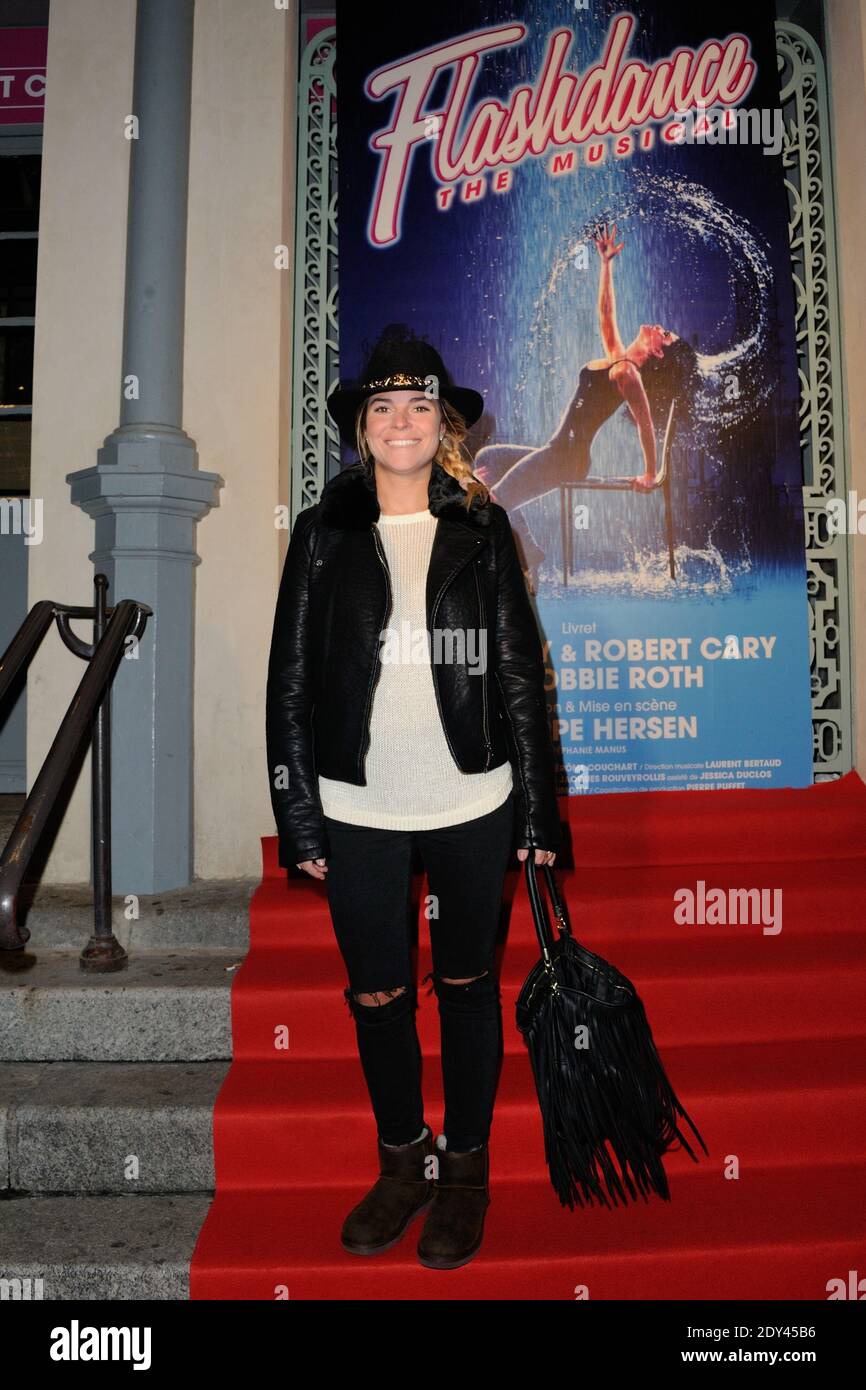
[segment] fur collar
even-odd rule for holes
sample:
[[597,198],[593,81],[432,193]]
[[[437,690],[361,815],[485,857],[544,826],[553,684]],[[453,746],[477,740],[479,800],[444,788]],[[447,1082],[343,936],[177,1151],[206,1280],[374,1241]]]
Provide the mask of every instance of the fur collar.
[[[379,518],[380,511],[374,478],[368,474],[363,464],[359,462],[344,469],[327,483],[323,489],[317,506],[318,519],[322,525],[346,529],[366,530]],[[433,516],[450,519],[471,528],[488,526],[491,520],[491,507],[486,503],[474,502],[469,511],[464,503],[465,493],[459,482],[434,460],[428,487],[428,507]]]

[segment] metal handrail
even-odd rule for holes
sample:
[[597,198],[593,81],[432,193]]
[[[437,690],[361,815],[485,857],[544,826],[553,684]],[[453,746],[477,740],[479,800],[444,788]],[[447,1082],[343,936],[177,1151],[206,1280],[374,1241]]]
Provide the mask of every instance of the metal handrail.
[[[95,600],[92,608],[69,606],[45,599],[35,604],[0,660],[0,702],[36,651],[54,619],[66,647],[89,663],[0,858],[0,949],[13,950],[23,948],[31,933],[17,922],[18,894],[30,861],[85,735],[92,731],[92,839],[95,931],[80,957],[81,968],[92,971],[111,971],[125,968],[128,956],[111,931],[110,795],[110,749],[109,692],[121,650],[129,637],[140,638],[153,609],[133,599],[124,599],[112,608],[106,607],[107,577],[101,573],[94,576]],[[72,618],[92,618],[94,625],[92,643],[86,643],[69,629]]]

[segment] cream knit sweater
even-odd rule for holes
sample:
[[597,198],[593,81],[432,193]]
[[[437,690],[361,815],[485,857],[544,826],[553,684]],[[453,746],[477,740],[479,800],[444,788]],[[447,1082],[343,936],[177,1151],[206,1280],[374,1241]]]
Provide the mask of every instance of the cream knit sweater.
[[[366,787],[318,776],[318,784],[324,815],[351,823],[393,829],[422,829],[449,826],[487,814],[507,800],[513,786],[510,760],[488,772],[464,773],[457,767],[448,747],[436,700],[426,624],[426,579],[438,519],[428,509],[408,515],[380,515],[377,525],[390,572],[393,604],[388,623],[389,642],[380,647],[380,667],[370,717],[370,740],[365,761]],[[479,661],[486,655],[484,647],[468,648],[467,658]]]

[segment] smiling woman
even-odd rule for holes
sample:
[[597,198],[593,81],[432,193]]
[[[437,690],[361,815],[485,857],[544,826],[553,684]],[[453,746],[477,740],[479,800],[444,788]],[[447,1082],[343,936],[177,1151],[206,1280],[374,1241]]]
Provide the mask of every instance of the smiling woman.
[[[293,529],[275,618],[268,678],[268,750],[274,811],[280,833],[280,859],[325,882],[335,934],[349,978],[344,994],[355,1021],[358,1049],[378,1128],[380,1178],[346,1217],[340,1237],[344,1250],[368,1256],[393,1246],[420,1210],[432,1206],[417,1251],[421,1264],[448,1269],[467,1263],[480,1248],[489,1196],[487,1144],[501,1056],[501,1007],[495,957],[504,882],[516,825],[518,858],[552,864],[561,839],[541,645],[507,518],[460,450],[468,428],[483,413],[482,395],[453,383],[433,346],[394,324],[377,343],[357,385],[336,388],[327,403],[346,443],[356,442],[361,460],[328,482],[317,505],[300,513]],[[428,918],[433,986],[439,1002],[445,1106],[444,1132],[437,1140],[439,1179],[429,1177],[434,1138],[424,1122],[409,906],[414,848],[420,852],[435,910]],[[458,634],[457,660],[452,642],[383,658],[382,638],[404,630]]]
[[[435,453],[444,436],[444,428],[440,425],[441,409],[437,399],[407,390],[400,390],[385,394],[376,394],[361,408],[367,445],[384,470],[395,468],[403,470],[403,475],[417,468],[419,460],[427,460]],[[411,490],[420,496],[422,503],[426,501],[426,477],[418,473],[418,487]],[[391,511],[386,486],[383,511]],[[408,504],[411,499],[407,492],[402,499]],[[398,460],[393,456],[398,453],[404,456]]]
[[[366,396],[346,387],[337,408],[343,413],[344,436],[351,437],[361,460],[375,470],[379,504],[383,515],[398,515],[426,509],[430,458],[442,464],[467,492],[467,505],[489,500],[488,488],[474,473],[470,461],[461,451],[468,427],[483,411],[483,399],[478,393],[452,385],[437,354],[441,374],[420,368],[417,373],[393,372],[366,383],[378,389]],[[391,325],[382,333],[384,342],[413,343],[403,325]],[[354,416],[350,419],[349,412],[354,405]]]
[[382,515],[397,515],[427,510],[428,469],[427,465],[441,444],[445,433],[438,399],[406,389],[373,395],[359,410],[366,448],[375,459],[380,472],[376,482]]

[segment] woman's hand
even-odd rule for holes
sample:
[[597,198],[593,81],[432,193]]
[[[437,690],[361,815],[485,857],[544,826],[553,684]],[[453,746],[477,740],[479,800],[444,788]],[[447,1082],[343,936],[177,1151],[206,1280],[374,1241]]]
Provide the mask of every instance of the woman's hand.
[[606,223],[596,228],[595,243],[600,259],[598,308],[599,328],[606,356],[612,362],[625,356],[625,348],[618,328],[612,262],[623,248],[624,242],[616,243],[616,224],[612,224],[612,231]]
[[[537,848],[535,850],[535,863],[538,867],[547,864],[552,866],[556,856],[556,852],[547,851]],[[517,848],[517,857],[522,863],[527,859],[529,851],[529,847]]]
[[313,877],[321,880],[326,877],[328,865],[325,858],[318,858],[320,859],[304,861],[297,864],[297,867]]
[[609,262],[623,249],[624,242],[615,245],[617,232],[616,223],[612,224],[612,231],[608,230],[607,223],[596,229],[595,244],[599,254],[604,261]]

